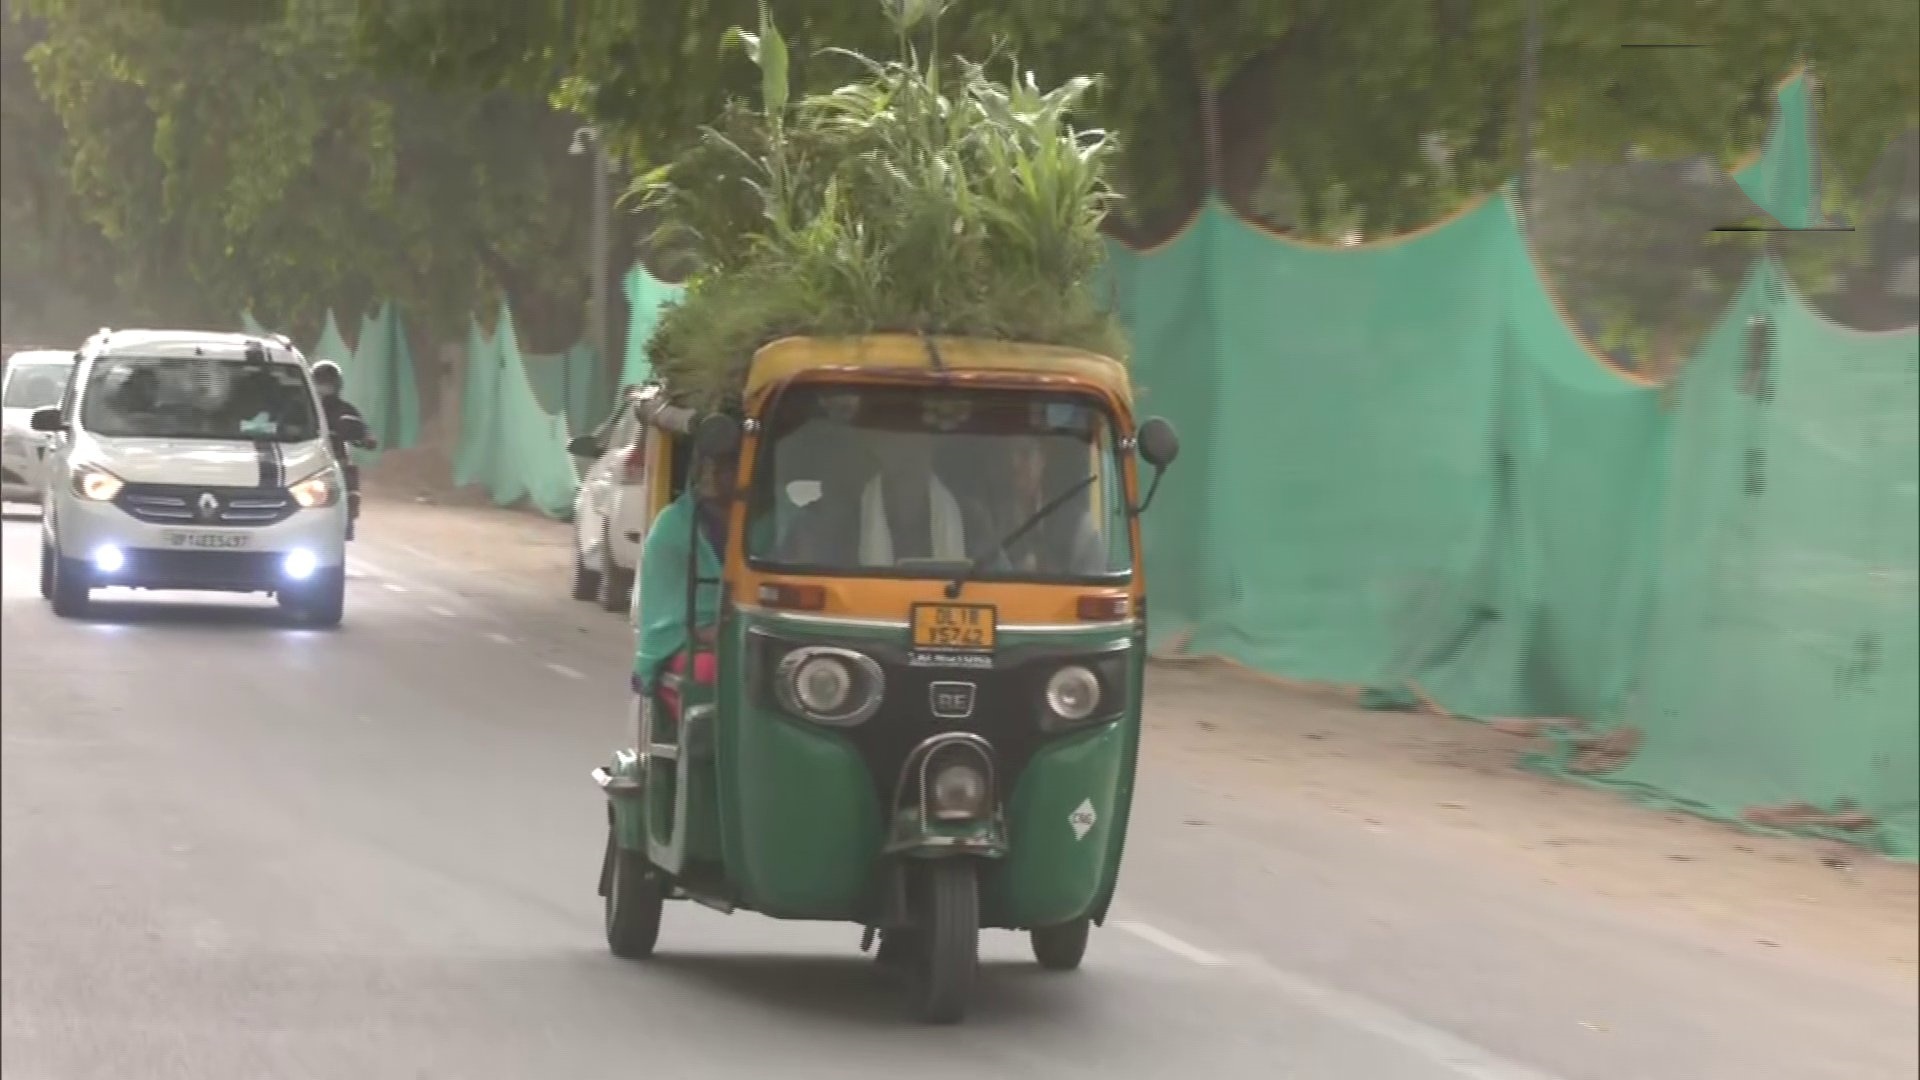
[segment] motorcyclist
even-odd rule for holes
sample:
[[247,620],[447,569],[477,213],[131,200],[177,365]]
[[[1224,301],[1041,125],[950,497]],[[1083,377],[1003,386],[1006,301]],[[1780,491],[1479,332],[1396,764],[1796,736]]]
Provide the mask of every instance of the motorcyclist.
[[[338,364],[330,360],[320,360],[313,365],[311,373],[315,386],[320,391],[322,408],[334,454],[344,473],[350,507],[348,537],[352,537],[359,510],[360,499],[359,468],[350,455],[350,448],[375,449],[378,443],[368,430],[363,414],[342,395],[344,376]],[[344,421],[353,421],[364,434],[361,438],[349,440],[343,433]]]

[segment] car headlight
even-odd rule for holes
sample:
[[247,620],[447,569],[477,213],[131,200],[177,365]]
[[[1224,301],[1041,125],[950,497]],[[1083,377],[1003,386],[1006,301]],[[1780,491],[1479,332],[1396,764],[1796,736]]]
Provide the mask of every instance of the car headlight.
[[1102,694],[1100,680],[1094,672],[1085,666],[1070,664],[1059,669],[1049,678],[1045,688],[1045,703],[1052,718],[1066,724],[1079,723],[1091,717],[1100,706]]
[[106,470],[95,465],[81,465],[74,470],[71,477],[72,489],[76,495],[91,501],[110,502],[124,489],[124,481]]
[[288,487],[289,493],[296,503],[303,508],[324,508],[332,505],[339,500],[340,488],[335,481],[332,468],[330,467]]
[[781,659],[775,674],[775,689],[785,710],[816,723],[841,726],[856,725],[871,717],[881,703],[885,678],[879,664],[866,655],[852,650],[824,647],[807,647],[794,650]]

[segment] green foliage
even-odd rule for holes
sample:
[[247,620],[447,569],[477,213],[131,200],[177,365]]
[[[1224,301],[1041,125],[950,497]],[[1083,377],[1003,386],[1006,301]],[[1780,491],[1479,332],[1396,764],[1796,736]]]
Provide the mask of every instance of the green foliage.
[[1104,249],[1099,228],[1112,200],[1102,173],[1116,146],[1103,132],[1076,129],[1070,117],[1094,85],[1080,78],[1045,91],[1008,56],[992,61],[1012,73],[1003,83],[982,63],[925,59],[910,38],[918,20],[937,28],[936,13],[896,0],[887,6],[901,42],[899,58],[882,62],[850,50],[835,51],[859,76],[837,89],[792,100],[785,75],[786,41],[764,11],[758,34],[730,31],[725,40],[744,45],[763,75],[760,109],[731,106],[685,156],[635,185],[638,199],[687,231],[705,263],[680,302],[664,312],[648,351],[655,371],[679,392],[708,407],[725,401],[757,346],[787,334],[926,333],[1073,345],[1120,355],[1119,335],[1090,292]]
[[585,191],[578,163],[564,154],[567,125],[538,102],[504,93],[446,95],[372,75],[361,61],[353,0],[25,0],[24,7],[44,25],[44,37],[30,52],[35,86],[65,129],[65,174],[80,212],[113,246],[115,267],[129,294],[149,298],[165,321],[224,325],[248,308],[277,327],[310,334],[327,307],[347,311],[392,297],[422,326],[452,330],[503,286],[535,308],[546,295],[564,297],[569,334],[578,327],[580,200],[552,198],[557,182]]
[[[1226,155],[1255,154],[1254,180],[1277,159],[1300,197],[1299,222],[1313,230],[1357,210],[1371,236],[1417,227],[1505,180],[1515,169],[1514,120],[1526,0],[1126,0],[1057,4],[1009,0],[967,0],[941,21],[940,53],[984,55],[998,42],[1016,51],[1048,85],[1088,72],[1105,77],[1090,101],[1099,123],[1124,137],[1118,177],[1136,214],[1177,221],[1190,209],[1202,151],[1202,91],[1217,95],[1222,110],[1255,118],[1224,133]],[[1548,162],[1619,161],[1632,146],[1669,158],[1708,152],[1726,165],[1752,150],[1762,138],[1772,88],[1798,61],[1812,63],[1829,86],[1827,138],[1836,176],[1849,185],[1866,174],[1891,138],[1920,120],[1920,79],[1910,53],[1920,31],[1920,5],[1904,0],[1815,5],[1778,0],[1677,4],[1667,0],[1543,0],[1538,148]],[[711,63],[711,44],[730,26],[756,23],[759,7],[745,0],[360,0],[362,35],[393,71],[426,72],[455,85],[553,87],[564,74],[574,103],[626,139],[639,161],[657,163],[677,156],[727,101],[754,89],[738,66]],[[768,7],[788,31],[795,87],[828,89],[838,73],[814,54],[829,43],[870,51],[883,47],[892,29],[867,0],[779,0]],[[1444,169],[1427,160],[1424,148],[1436,137],[1455,150]],[[1698,42],[1702,49],[1623,49],[1623,43]]]
[[26,53],[44,37],[44,28],[32,21],[16,21],[0,32],[0,239],[0,320],[10,344],[55,344],[75,342],[98,327],[99,312],[127,307],[119,291],[112,249],[100,231],[83,218],[64,171],[66,137],[57,114],[36,91]]

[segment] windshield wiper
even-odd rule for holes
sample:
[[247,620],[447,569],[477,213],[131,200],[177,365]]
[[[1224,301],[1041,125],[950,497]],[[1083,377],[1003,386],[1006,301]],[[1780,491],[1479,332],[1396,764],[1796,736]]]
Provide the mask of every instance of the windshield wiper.
[[1009,546],[1021,538],[1071,498],[1093,484],[1098,478],[1098,473],[1090,473],[1040,507],[992,547],[970,562],[944,589],[947,599],[955,599],[960,595],[966,583],[980,571],[988,561],[998,556]]

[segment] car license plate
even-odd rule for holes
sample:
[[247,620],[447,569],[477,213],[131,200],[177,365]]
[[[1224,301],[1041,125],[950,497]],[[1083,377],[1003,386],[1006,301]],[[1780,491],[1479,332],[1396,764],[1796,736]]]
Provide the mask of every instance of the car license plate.
[[250,545],[251,536],[244,533],[173,530],[163,533],[163,539],[172,548],[227,550],[243,549]]
[[974,652],[991,652],[996,646],[996,609],[987,605],[918,604],[913,606],[911,614],[912,644],[915,649]]

